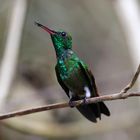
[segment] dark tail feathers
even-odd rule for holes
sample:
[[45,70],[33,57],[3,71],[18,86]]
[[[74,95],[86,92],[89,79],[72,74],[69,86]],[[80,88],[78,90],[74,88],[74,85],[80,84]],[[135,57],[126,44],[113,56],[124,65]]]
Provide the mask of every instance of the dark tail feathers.
[[96,118],[97,120],[97,118],[101,119],[101,113],[106,114],[104,115],[110,116],[110,112],[107,107],[103,102],[98,102],[100,103],[95,103],[91,104],[78,106],[77,108],[83,116],[84,116],[89,120],[93,122],[97,122]]

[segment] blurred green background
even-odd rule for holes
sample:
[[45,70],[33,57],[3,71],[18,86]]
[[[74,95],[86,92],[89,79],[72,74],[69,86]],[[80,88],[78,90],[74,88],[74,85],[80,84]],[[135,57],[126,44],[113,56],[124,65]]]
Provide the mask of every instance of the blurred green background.
[[[88,64],[95,77],[98,89],[101,95],[119,92],[130,80],[134,74],[132,57],[121,25],[118,18],[113,4],[111,0],[70,0],[31,0],[26,2],[26,15],[23,28],[15,74],[10,87],[6,101],[5,112],[52,103],[57,103],[63,101],[68,101],[68,99],[56,80],[55,71],[56,58],[54,49],[49,35],[34,25],[34,21],[38,21],[43,24],[55,30],[61,29],[65,30],[71,34],[73,38],[73,49],[83,61]],[[110,109],[111,113],[111,117],[102,116],[102,120],[95,124],[92,123],[87,120],[75,109],[70,109],[68,108],[45,112],[7,120],[1,122],[0,129],[0,139],[3,140],[19,139],[24,140],[46,140],[63,139],[67,140],[71,139],[78,140],[90,140],[94,139],[101,140],[116,140],[120,139],[127,140],[138,140],[140,136],[139,111],[139,98],[132,98],[127,100],[121,100],[106,102],[107,105]],[[0,0],[0,63],[2,63],[4,54],[6,41],[8,34],[8,28],[10,25],[11,13],[17,1],[4,0]],[[16,37],[16,32],[12,35]]]

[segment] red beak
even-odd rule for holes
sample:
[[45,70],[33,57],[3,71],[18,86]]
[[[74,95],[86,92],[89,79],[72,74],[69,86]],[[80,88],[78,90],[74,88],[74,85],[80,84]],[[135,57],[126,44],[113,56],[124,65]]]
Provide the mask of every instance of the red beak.
[[37,22],[35,22],[35,26],[36,25],[40,27],[46,31],[50,34],[56,34],[57,32],[52,30],[45,26]]

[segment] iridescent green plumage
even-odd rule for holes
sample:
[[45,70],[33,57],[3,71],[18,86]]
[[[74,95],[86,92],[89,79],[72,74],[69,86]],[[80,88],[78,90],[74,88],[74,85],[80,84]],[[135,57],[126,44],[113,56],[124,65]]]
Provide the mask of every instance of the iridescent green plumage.
[[[72,37],[67,33],[63,31],[54,31],[44,26],[39,23],[36,23],[37,25],[45,30],[49,33],[50,33],[51,37],[56,53],[57,59],[57,63],[55,68],[58,81],[61,86],[65,91],[67,95],[70,99],[70,106],[72,102],[73,100],[86,99],[87,98],[99,96],[97,90],[94,78],[91,72],[88,68],[86,64],[72,51]],[[96,103],[80,106],[78,106],[77,109],[89,120],[93,122],[96,122],[96,118],[102,119],[101,118],[101,113],[105,114],[105,115],[109,116],[110,114],[109,110],[103,102],[98,102],[100,103]]]

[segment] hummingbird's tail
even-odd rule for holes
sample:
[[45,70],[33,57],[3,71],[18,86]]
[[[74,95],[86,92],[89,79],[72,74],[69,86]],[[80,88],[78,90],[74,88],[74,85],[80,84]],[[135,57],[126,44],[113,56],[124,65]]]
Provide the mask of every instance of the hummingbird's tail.
[[78,106],[77,108],[83,116],[84,116],[89,120],[93,122],[97,122],[97,118],[101,119],[101,113],[106,114],[104,115],[110,116],[110,113],[107,107],[103,102],[98,102],[100,103],[96,103],[84,105]]

